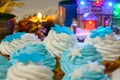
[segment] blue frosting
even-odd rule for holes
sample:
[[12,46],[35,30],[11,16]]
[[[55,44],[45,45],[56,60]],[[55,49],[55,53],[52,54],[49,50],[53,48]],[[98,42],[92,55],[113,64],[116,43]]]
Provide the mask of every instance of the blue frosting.
[[24,36],[25,32],[17,32],[11,35],[6,36],[2,41],[6,42],[10,42],[15,39],[20,39],[23,34]]
[[55,24],[55,26],[50,29],[53,30],[57,33],[65,33],[69,35],[72,35],[74,33],[67,28],[69,27],[63,26],[62,26]]
[[7,75],[7,71],[8,69],[11,65],[5,57],[1,56],[0,57],[0,80],[5,80]]
[[76,69],[73,71],[69,73],[65,74],[65,75],[62,80],[110,80],[106,74],[105,75],[103,69],[104,71],[104,69],[102,65],[99,65],[95,63],[91,63],[90,61],[90,63],[83,65],[77,69]]
[[100,26],[95,30],[91,30],[91,34],[90,37],[93,38],[98,37],[96,36],[103,37],[107,34],[110,34],[114,32],[111,30],[111,26],[108,26],[104,28],[101,26]]
[[[25,54],[21,54],[17,56],[17,55],[12,58],[14,59],[18,59],[19,62],[25,63],[30,62],[30,61],[35,63],[40,62],[43,58],[44,60],[45,56],[41,54],[37,53],[33,53],[29,54],[23,53]],[[33,59],[33,57],[34,57],[34,58]]]
[[[94,71],[93,73],[87,72],[89,73],[86,72],[84,73],[85,77],[84,78],[76,77],[76,79],[75,80],[110,80],[110,78],[107,78],[109,77],[105,74],[100,74],[102,75],[97,74],[96,75]],[[68,75],[70,74],[66,74],[63,78],[62,80],[72,80],[74,79],[70,79],[72,78]]]
[[14,65],[17,61],[18,62],[26,63],[31,61],[32,62],[34,63],[43,62],[41,63],[51,68],[52,70],[55,69],[56,65],[55,67],[56,63],[55,59],[51,56],[51,55],[46,49],[45,45],[43,44],[30,44],[30,43],[25,46],[25,47],[15,51],[12,55],[11,53],[10,59],[10,63],[11,61]]
[[73,61],[71,58],[73,57],[69,56],[67,55],[69,55],[71,51],[69,50],[63,53],[61,57],[60,63],[61,65],[61,69],[62,69],[64,73],[69,73],[69,72],[74,70],[74,69],[79,67],[84,64],[86,64],[88,60],[93,62],[96,61],[98,61],[101,65],[101,63],[103,60],[102,56],[99,54],[100,53],[96,51],[96,48],[91,45],[87,44],[89,45],[85,45],[83,49],[79,51],[79,54],[82,56],[76,56]]

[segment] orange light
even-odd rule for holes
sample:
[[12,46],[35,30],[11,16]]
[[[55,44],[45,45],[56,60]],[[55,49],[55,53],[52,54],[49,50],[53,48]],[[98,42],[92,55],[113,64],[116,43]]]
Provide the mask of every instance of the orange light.
[[89,24],[92,24],[92,21],[88,21]]
[[99,2],[101,1],[96,1],[97,4],[101,3]]

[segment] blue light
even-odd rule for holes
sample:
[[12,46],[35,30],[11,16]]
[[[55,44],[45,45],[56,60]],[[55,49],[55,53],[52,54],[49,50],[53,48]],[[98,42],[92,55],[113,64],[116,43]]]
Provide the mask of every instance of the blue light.
[[80,4],[83,5],[85,4],[84,1],[81,1]]
[[109,1],[108,6],[112,6],[113,5],[111,1],[110,3]]

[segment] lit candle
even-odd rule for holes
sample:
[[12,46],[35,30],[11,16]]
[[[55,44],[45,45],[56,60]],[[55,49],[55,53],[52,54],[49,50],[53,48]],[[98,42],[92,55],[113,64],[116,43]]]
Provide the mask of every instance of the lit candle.
[[46,22],[47,21],[46,16],[42,16],[42,19],[41,17],[40,22]]
[[39,21],[40,23],[42,20],[42,14],[40,12],[37,14],[38,15],[31,18],[30,17],[30,21],[35,23]]

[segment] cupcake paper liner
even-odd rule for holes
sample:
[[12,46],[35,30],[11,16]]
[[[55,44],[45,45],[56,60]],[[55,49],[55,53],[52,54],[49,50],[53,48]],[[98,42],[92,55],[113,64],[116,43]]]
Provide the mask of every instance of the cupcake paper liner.
[[63,76],[64,76],[64,74],[60,67],[60,62],[59,61],[60,59],[59,58],[55,58],[56,60],[56,67],[54,71],[53,69],[54,75],[54,80],[62,80]]
[[103,63],[105,67],[105,68],[104,72],[107,73],[111,73],[116,70],[116,69],[120,67],[120,58],[115,61],[103,61]]

